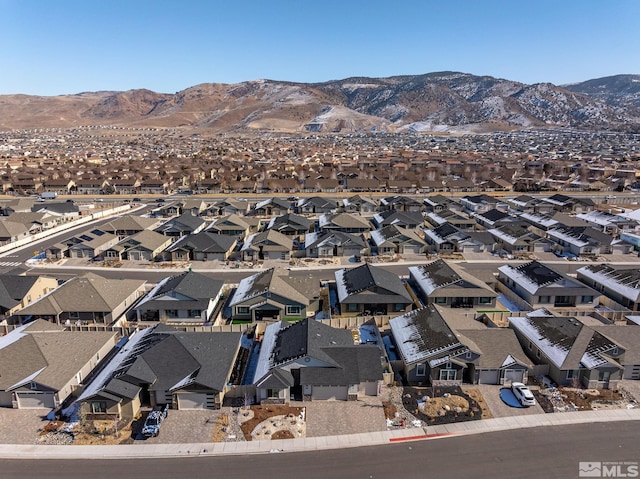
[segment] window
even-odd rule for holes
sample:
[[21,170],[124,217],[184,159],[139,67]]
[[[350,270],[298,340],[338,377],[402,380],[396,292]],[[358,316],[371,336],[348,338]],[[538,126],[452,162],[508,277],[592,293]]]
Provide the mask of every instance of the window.
[[237,306],[236,309],[236,313],[239,314],[248,314],[249,312],[249,307],[245,306]]
[[539,301],[537,302],[544,304],[550,303],[550,296],[539,296]]
[[531,350],[533,349],[533,346],[531,341],[529,341],[528,344],[528,349]]
[[299,316],[301,312],[301,307],[299,306],[295,306],[287,305],[285,309],[285,314],[288,316]]
[[401,303],[398,303],[394,304],[394,311],[397,312],[404,311],[405,307],[405,305]]
[[592,295],[586,295],[581,297],[581,302],[584,303],[591,303],[593,300],[594,299]]
[[472,357],[472,353],[471,351],[467,351],[465,355],[465,359],[471,359]]
[[34,382],[30,382],[30,389],[33,390],[37,390],[37,384]]
[[350,312],[357,312],[358,310],[358,305],[354,303],[351,303],[347,304],[347,311]]
[[425,376],[426,374],[426,364],[422,363],[423,364],[418,364],[416,367],[416,376]]
[[569,380],[576,378],[579,376],[579,371],[577,370],[568,370],[566,374],[566,378]]
[[489,297],[480,297],[479,300],[479,304],[490,304],[491,302],[491,298]]
[[79,319],[80,317],[80,316],[79,312],[69,312],[69,318],[72,319]]
[[445,297],[438,297],[434,298],[434,303],[439,304],[446,304],[447,300],[447,298]]
[[166,310],[166,314],[168,318],[177,318],[178,316],[178,311],[176,310]]
[[92,401],[91,404],[91,409],[92,413],[105,413],[107,412],[107,408],[106,401]]
[[456,379],[456,370],[454,369],[442,369],[441,371],[440,369],[439,379],[442,380],[447,381],[451,381]]
[[273,389],[269,388],[268,390],[267,388],[267,397],[270,398],[279,398],[280,396],[280,390],[278,389]]
[[201,311],[199,310],[188,310],[188,316],[191,318],[199,318],[201,314]]
[[599,372],[598,381],[604,382],[608,382],[610,378],[610,371],[601,371]]
[[540,350],[537,350],[536,353],[536,358],[540,359],[541,355]]

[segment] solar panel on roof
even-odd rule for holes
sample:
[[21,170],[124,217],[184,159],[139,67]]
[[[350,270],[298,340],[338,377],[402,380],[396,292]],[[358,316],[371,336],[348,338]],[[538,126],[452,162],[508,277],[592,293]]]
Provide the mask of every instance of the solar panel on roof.
[[91,241],[93,238],[87,235],[82,235],[78,237],[85,241]]
[[91,234],[93,234],[97,236],[101,236],[106,233],[105,232],[101,230],[97,229],[95,229],[91,231]]

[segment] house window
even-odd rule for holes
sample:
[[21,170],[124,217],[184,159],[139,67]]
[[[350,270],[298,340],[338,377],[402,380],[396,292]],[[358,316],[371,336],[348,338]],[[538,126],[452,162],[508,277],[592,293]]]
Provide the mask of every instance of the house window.
[[604,382],[608,382],[610,378],[610,371],[601,371],[599,372],[598,381]]
[[541,355],[539,348],[536,352],[536,358],[540,359]]
[[273,389],[269,388],[268,390],[267,388],[267,398],[273,399],[281,397],[280,396],[280,390],[278,389]]
[[287,305],[285,314],[288,316],[299,316],[301,312],[301,310],[300,306],[293,306]]
[[589,303],[593,302],[593,298],[594,299],[592,295],[586,295],[581,297],[581,302],[584,303]]
[[539,300],[538,302],[542,304],[546,304],[550,303],[550,296],[539,296]]
[[416,376],[425,376],[426,374],[426,364],[422,363],[423,364],[418,364],[416,367]]
[[34,382],[30,382],[30,389],[33,390],[37,390],[37,384]]
[[491,298],[489,297],[480,297],[479,300],[479,304],[490,304],[491,302]]
[[92,413],[106,413],[107,411],[107,406],[106,401],[92,401],[91,404],[91,409]]
[[69,312],[69,318],[72,319],[79,319],[80,317],[80,316],[79,312]]
[[176,310],[166,310],[166,314],[168,318],[177,318],[178,316],[178,311]]
[[188,316],[191,318],[199,318],[201,314],[201,311],[199,310],[188,310]]
[[249,313],[249,307],[247,306],[237,306],[236,309],[236,313],[240,315]]
[[568,370],[566,373],[566,378],[569,380],[576,378],[579,376],[579,371],[575,370]]
[[447,300],[447,298],[445,297],[438,297],[434,298],[434,303],[439,304],[446,304]]
[[401,303],[398,303],[394,304],[394,311],[397,312],[404,311],[405,307],[405,305]]
[[447,381],[451,381],[456,379],[456,370],[454,369],[441,369],[439,375],[439,379],[442,380]]
[[472,357],[472,353],[471,351],[467,351],[465,355],[465,359],[471,359]]
[[347,304],[347,311],[350,312],[357,312],[358,310],[358,305],[354,303],[351,303]]

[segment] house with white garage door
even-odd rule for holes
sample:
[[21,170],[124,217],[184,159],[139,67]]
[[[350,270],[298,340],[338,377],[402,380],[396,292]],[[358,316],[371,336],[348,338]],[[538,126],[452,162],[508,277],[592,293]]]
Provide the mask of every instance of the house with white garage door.
[[280,404],[288,402],[292,398],[299,400],[355,400],[360,396],[376,396],[382,376],[382,353],[378,346],[370,344],[355,344],[351,331],[331,327],[313,319],[305,319],[296,323],[277,322],[267,327],[260,344],[260,351],[253,382],[256,388],[256,400],[263,404]]
[[16,408],[57,408],[74,392],[79,388],[81,383],[108,354],[116,344],[117,334],[112,331],[100,331],[80,332],[65,331],[63,327],[43,320],[37,320],[26,325],[20,326],[8,334],[0,338],[0,406]]
[[162,323],[134,334],[129,340],[84,390],[78,400],[83,411],[93,417],[134,417],[142,406],[153,406],[169,404],[173,409],[220,409],[240,347],[241,333],[187,332],[179,331]]

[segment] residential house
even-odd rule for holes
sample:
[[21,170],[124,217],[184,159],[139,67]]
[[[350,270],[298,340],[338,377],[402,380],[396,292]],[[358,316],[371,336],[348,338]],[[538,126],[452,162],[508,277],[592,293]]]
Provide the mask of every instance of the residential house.
[[542,198],[542,202],[550,203],[556,211],[564,213],[575,213],[575,214],[588,212],[595,209],[595,204],[590,198],[582,198],[572,197],[562,194],[555,194],[547,198]]
[[290,213],[280,216],[273,217],[266,226],[264,230],[273,230],[287,236],[299,237],[304,235],[312,230],[312,222],[308,219],[299,215]]
[[63,327],[39,320],[22,325],[0,339],[0,406],[22,409],[36,408],[41,409],[51,409],[59,407],[68,397],[78,389],[81,383],[108,354],[116,344],[117,334],[112,331],[101,331],[79,332],[65,331]]
[[591,226],[609,235],[616,235],[623,232],[635,230],[638,226],[638,222],[630,218],[620,215],[613,214],[605,211],[594,210],[586,213],[577,214],[576,217],[587,222]]
[[608,264],[591,264],[580,268],[576,272],[579,280],[625,307],[635,312],[640,311],[640,272],[636,266],[630,267],[613,266]]
[[215,219],[206,230],[213,233],[235,237],[237,240],[242,241],[250,234],[256,232],[258,227],[258,223],[257,219],[253,217],[239,216],[235,214],[231,214]]
[[185,236],[197,233],[203,230],[207,225],[206,221],[200,217],[194,216],[189,212],[183,214],[176,218],[171,219],[156,228],[155,231],[165,235],[176,239]]
[[251,234],[241,247],[241,255],[243,260],[248,261],[253,261],[269,259],[282,260],[289,260],[293,246],[293,239],[275,230],[268,230],[263,232]]
[[433,211],[425,214],[426,221],[435,227],[441,226],[446,223],[450,224],[461,231],[474,231],[477,225],[476,221],[461,213],[445,209],[437,212]]
[[495,241],[489,233],[483,232],[462,231],[447,223],[436,228],[423,230],[426,244],[431,245],[430,251],[441,253],[458,252],[462,253],[469,252],[475,252],[494,251]]
[[79,259],[84,258],[91,259],[102,258],[105,251],[115,245],[120,239],[116,236],[98,229],[93,229],[95,230],[87,231],[75,237],[81,240],[81,241],[69,246],[67,251],[70,258],[75,258]]
[[478,224],[486,228],[494,228],[503,223],[515,221],[515,218],[510,214],[500,210],[496,209],[490,209],[490,210],[474,214],[473,216]]
[[592,256],[596,257],[603,254],[609,254],[616,253],[627,254],[634,248],[631,244],[591,227],[557,227],[547,231],[547,237],[556,243],[553,249],[561,253],[568,253],[578,256]]
[[404,284],[397,275],[382,268],[366,264],[352,269],[340,269],[335,272],[337,294],[341,315],[384,315],[404,312],[410,310],[414,304],[413,300]]
[[320,289],[319,280],[310,276],[289,276],[287,271],[279,268],[271,268],[257,273],[241,280],[230,301],[232,320],[237,321],[247,321],[276,320],[281,319],[290,320],[299,320],[314,315],[319,308]]
[[157,219],[144,217],[135,215],[128,214],[119,217],[101,226],[100,229],[106,232],[117,236],[122,239],[145,230],[151,230],[158,225],[159,221]]
[[364,255],[368,249],[365,241],[361,235],[357,235],[335,231],[319,232],[309,233],[305,235],[304,246],[306,257],[315,258],[338,257],[348,257],[352,256],[358,258]]
[[126,237],[115,245],[109,248],[104,251],[104,258],[108,260],[110,259],[139,261],[153,261],[160,256],[162,252],[172,244],[172,238],[150,230],[143,230],[139,232]]
[[324,214],[319,217],[318,222],[319,231],[338,231],[346,233],[359,234],[370,231],[371,224],[363,217],[355,214],[347,213],[340,213],[336,214]]
[[58,285],[56,278],[45,276],[38,276],[14,275],[4,274],[0,276],[0,314],[6,317],[9,317],[19,310],[56,288]]
[[129,340],[90,383],[86,386],[77,401],[83,413],[92,418],[133,418],[139,413],[141,406],[151,407],[168,405],[173,409],[186,410],[219,409],[224,399],[240,347],[242,333],[224,332],[188,332],[178,331],[164,324],[158,324],[134,334]]
[[300,214],[328,214],[337,212],[338,204],[336,199],[327,197],[323,197],[313,196],[314,197],[303,198],[299,199],[296,204],[296,212]]
[[425,205],[421,202],[412,198],[404,196],[396,195],[380,199],[380,210],[383,211],[389,211],[388,210],[419,213],[425,210]]
[[220,305],[222,296],[223,280],[214,279],[199,273],[190,271],[166,278],[161,281],[134,306],[135,321],[171,323],[205,323],[211,320],[214,313]]
[[291,213],[293,209],[290,201],[277,197],[273,197],[259,202],[251,209],[250,213],[255,216],[265,216],[269,217],[285,215]]
[[548,370],[544,373],[560,386],[568,386],[605,389],[616,389],[624,369],[619,362],[619,358],[624,354],[624,349],[614,341],[605,336],[596,329],[586,325],[575,317],[556,317],[537,313],[519,317],[509,317],[510,328],[514,329],[523,349],[535,364],[548,366]]
[[497,293],[485,283],[471,275],[455,264],[446,262],[440,259],[424,265],[409,267],[410,276],[409,283],[425,305],[434,304],[456,308],[479,308],[488,309],[495,308]]
[[518,221],[514,221],[500,224],[495,227],[487,231],[495,238],[496,244],[496,249],[506,251],[511,254],[520,254],[551,251],[553,244],[551,240],[542,237],[531,231],[529,223]]
[[215,216],[235,215],[242,216],[248,213],[249,209],[249,203],[245,200],[226,199],[221,201],[215,202],[206,209],[205,214]]
[[531,309],[556,307],[568,307],[582,309],[590,309],[596,307],[599,303],[599,293],[581,282],[557,271],[537,261],[533,261],[515,266],[507,264],[498,268],[498,282],[514,293],[530,305]]
[[410,254],[417,255],[424,254],[426,247],[424,240],[413,230],[400,227],[394,224],[391,224],[380,229],[372,231],[370,235],[372,243],[372,251],[381,254],[391,255],[396,254]]
[[374,214],[372,222],[376,229],[378,229],[393,224],[403,227],[403,228],[416,229],[424,225],[424,219],[421,212],[406,212],[391,210],[389,210]]
[[216,234],[209,231],[202,231],[197,233],[184,236],[179,239],[166,249],[164,256],[171,261],[225,261],[229,259],[237,244],[237,240],[234,236]]
[[129,279],[107,279],[92,273],[87,273],[81,276],[74,277],[17,312],[16,317],[23,323],[36,318],[41,318],[58,324],[87,323],[110,324],[116,320],[131,307],[143,293],[146,281]]
[[367,215],[375,213],[378,209],[378,205],[377,201],[369,197],[358,195],[356,195],[342,200],[342,208],[345,212],[354,213],[359,213],[362,215]]
[[256,388],[256,400],[263,404],[286,404],[292,397],[297,400],[355,400],[363,396],[374,396],[378,395],[382,374],[381,352],[375,344],[354,344],[351,331],[333,328],[318,321],[305,319],[299,322],[291,324],[282,321],[269,325],[266,329],[261,342],[260,352],[253,381]]

